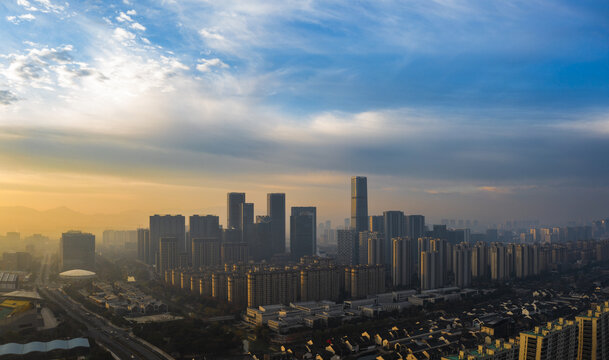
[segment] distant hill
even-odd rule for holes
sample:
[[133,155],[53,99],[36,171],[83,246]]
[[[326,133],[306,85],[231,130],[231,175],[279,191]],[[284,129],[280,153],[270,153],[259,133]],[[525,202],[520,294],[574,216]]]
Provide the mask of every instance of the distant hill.
[[99,236],[105,229],[134,229],[141,226],[148,227],[148,213],[134,211],[130,211],[113,214],[86,214],[75,211],[66,207],[62,207],[41,211],[25,207],[16,206],[14,207],[0,207],[0,236],[10,231],[16,231],[21,233],[23,237],[35,233],[39,233],[57,238],[64,232],[68,230],[79,230],[91,232]]

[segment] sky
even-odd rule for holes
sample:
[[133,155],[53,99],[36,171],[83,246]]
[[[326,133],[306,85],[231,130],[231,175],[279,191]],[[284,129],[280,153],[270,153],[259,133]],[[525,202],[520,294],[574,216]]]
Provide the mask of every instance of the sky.
[[289,1],[120,0],[114,1],[7,0],[0,2],[0,207],[20,206],[40,210],[65,207],[88,214],[134,211],[145,213],[213,213],[225,218],[227,191],[247,191],[247,201],[256,202],[256,214],[266,213],[266,192],[286,192],[287,206],[318,206],[319,217],[339,222],[349,215],[349,182],[352,175],[368,176],[370,215],[396,209],[430,218],[478,219],[489,224],[511,219],[537,219],[549,223],[609,218],[609,2],[556,0],[490,1],[415,0],[411,1]]

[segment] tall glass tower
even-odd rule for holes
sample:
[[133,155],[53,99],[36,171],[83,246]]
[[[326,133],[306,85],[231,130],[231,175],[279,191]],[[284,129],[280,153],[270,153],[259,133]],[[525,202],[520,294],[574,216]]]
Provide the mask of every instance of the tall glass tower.
[[367,184],[367,178],[362,176],[353,176],[351,179],[351,221],[350,225],[351,229],[358,231],[367,231],[369,226],[368,211]]

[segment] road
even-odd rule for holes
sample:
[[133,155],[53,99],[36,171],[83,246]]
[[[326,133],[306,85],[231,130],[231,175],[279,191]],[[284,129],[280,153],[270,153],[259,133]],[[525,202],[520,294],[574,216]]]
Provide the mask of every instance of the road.
[[57,289],[39,288],[41,294],[65,310],[69,317],[86,326],[87,330],[87,335],[102,344],[115,354],[118,358],[123,359],[167,360],[172,358],[162,354],[142,343],[130,332],[110,325],[107,321],[100,319],[86,310],[63,293]]

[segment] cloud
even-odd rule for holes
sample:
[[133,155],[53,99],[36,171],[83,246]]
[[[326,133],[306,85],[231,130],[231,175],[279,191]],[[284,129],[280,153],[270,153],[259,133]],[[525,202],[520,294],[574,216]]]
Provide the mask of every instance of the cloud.
[[224,37],[221,35],[217,33],[211,31],[207,29],[201,29],[199,32],[199,33],[203,38],[215,40],[224,40]]
[[135,34],[124,29],[119,27],[116,27],[114,31],[113,36],[115,39],[123,43],[135,39]]
[[31,1],[25,0],[17,0],[17,4],[25,9],[25,10],[30,11],[48,13],[54,13],[59,14],[65,12],[66,7],[70,5],[66,2],[64,4],[66,5],[59,5],[55,3],[50,0],[33,0],[34,6]]
[[132,23],[130,27],[135,30],[141,31],[145,31],[146,29],[147,28],[139,23],[135,22],[133,23]]
[[17,16],[8,16],[6,17],[7,21],[11,22],[14,24],[18,24],[22,22],[23,21],[31,21],[36,19],[37,18],[33,15],[29,13],[27,14],[25,14]]
[[228,65],[220,60],[221,59],[216,58],[208,59],[202,58],[198,60],[199,64],[197,64],[196,69],[201,72],[209,72],[219,68],[224,69],[229,68],[229,65]]
[[116,17],[116,20],[120,22],[131,22],[133,21],[131,17],[123,12],[120,12],[119,16]]
[[16,96],[10,91],[6,90],[0,90],[0,104],[3,105],[9,105],[17,101],[18,100]]
[[137,15],[137,14],[136,10],[132,9],[130,10],[129,10],[126,12],[128,16],[129,15],[133,16]]

